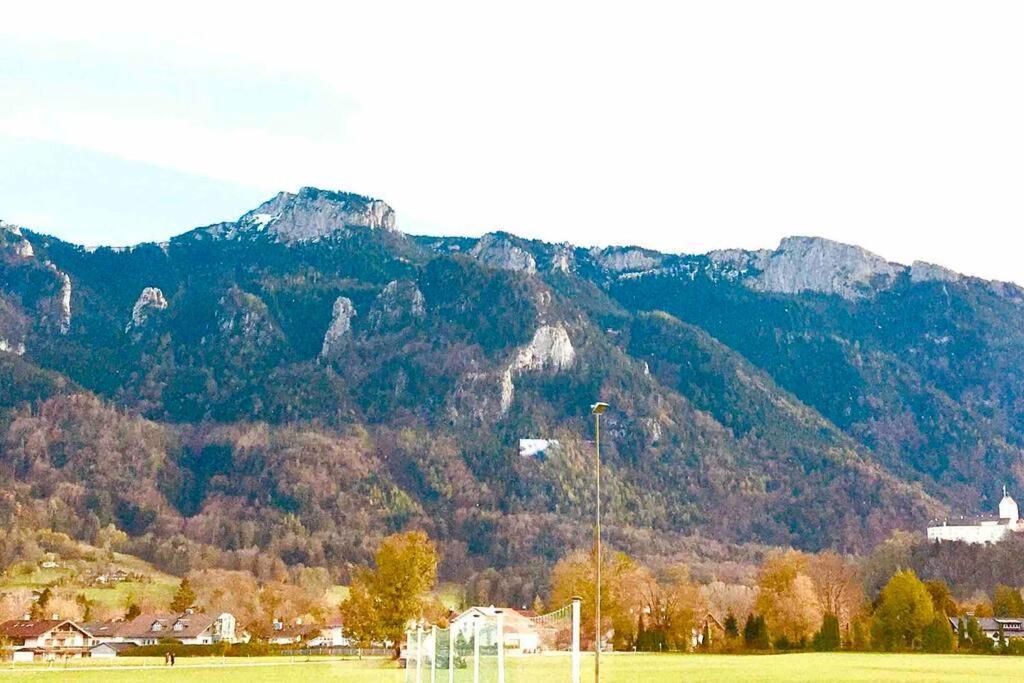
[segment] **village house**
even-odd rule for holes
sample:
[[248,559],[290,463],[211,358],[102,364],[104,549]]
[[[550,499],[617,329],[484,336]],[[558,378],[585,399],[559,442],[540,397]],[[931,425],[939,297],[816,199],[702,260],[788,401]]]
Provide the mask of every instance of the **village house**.
[[27,618],[6,621],[0,624],[0,639],[4,644],[4,649],[11,652],[13,661],[19,662],[32,661],[39,657],[48,659],[60,657],[81,657],[86,651],[91,635],[73,621],[61,619],[33,619]]
[[[1024,637],[1024,619],[1019,618],[983,617],[975,617],[982,632],[993,641],[998,642],[1001,625],[1004,639],[1019,638]],[[961,619],[966,624],[968,618],[948,617],[953,632],[957,633],[958,623]]]
[[344,634],[343,623],[339,618],[327,623],[316,627],[320,631],[307,642],[310,647],[347,647],[351,645],[350,641]]
[[268,643],[274,645],[296,645],[320,634],[320,628],[316,626],[308,624],[303,624],[302,619],[297,619],[293,624],[287,624],[279,620],[275,620],[272,625],[272,630],[267,639]]
[[501,613],[503,637],[506,650],[518,650],[524,653],[537,652],[546,648],[551,649],[553,645],[543,645],[541,631],[531,618],[512,608],[497,608],[493,606],[473,606],[454,616],[451,620],[452,637],[457,639],[461,637],[467,642],[472,640],[476,623],[480,623],[480,643],[484,648],[496,645],[496,626],[498,614]]
[[132,643],[136,645],[149,645],[156,644],[163,640],[173,640],[185,645],[205,645],[221,642],[236,643],[235,626],[235,618],[230,613],[212,614],[204,614],[189,610],[180,614],[170,613],[145,613],[127,621],[97,622],[89,623],[86,629],[91,635],[91,644],[110,643]]

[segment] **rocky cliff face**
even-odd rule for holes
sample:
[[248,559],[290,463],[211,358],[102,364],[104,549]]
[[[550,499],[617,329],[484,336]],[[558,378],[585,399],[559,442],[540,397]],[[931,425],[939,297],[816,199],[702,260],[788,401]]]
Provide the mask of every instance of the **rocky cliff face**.
[[532,274],[536,272],[536,260],[530,252],[518,246],[511,239],[499,234],[487,234],[480,238],[470,252],[474,256],[487,265],[493,268],[516,271]]
[[650,270],[660,265],[662,259],[658,253],[636,248],[628,247],[612,247],[604,249],[592,249],[590,253],[592,258],[603,268],[613,273],[618,273]]
[[425,299],[415,282],[406,280],[396,280],[388,283],[375,301],[368,316],[368,322],[373,330],[391,330],[400,329],[414,324],[425,316]]
[[224,239],[250,238],[266,234],[285,243],[316,241],[333,235],[343,235],[350,228],[395,230],[395,215],[391,207],[382,201],[350,193],[334,192],[305,187],[295,194],[283,192],[241,217],[237,222],[217,224],[200,230],[197,234]]
[[165,310],[169,305],[162,291],[156,287],[145,287],[140,294],[133,306],[131,318],[126,326],[125,331],[127,332],[134,328],[140,328],[151,318],[154,313]]
[[321,356],[325,358],[332,358],[351,335],[351,319],[356,316],[356,310],[351,300],[346,297],[338,297],[334,303],[332,310],[332,320],[323,340]]
[[783,239],[778,249],[753,264],[762,271],[748,283],[751,287],[760,291],[794,294],[805,292],[833,294],[849,299],[856,299],[871,295],[877,289],[886,288],[905,269],[861,248],[820,238],[806,237],[791,237]]
[[512,404],[515,389],[514,382],[515,378],[525,373],[540,372],[545,371],[555,373],[567,370],[575,360],[576,353],[567,331],[562,324],[543,325],[537,329],[531,341],[516,352],[511,362],[502,375],[500,409],[503,414]]

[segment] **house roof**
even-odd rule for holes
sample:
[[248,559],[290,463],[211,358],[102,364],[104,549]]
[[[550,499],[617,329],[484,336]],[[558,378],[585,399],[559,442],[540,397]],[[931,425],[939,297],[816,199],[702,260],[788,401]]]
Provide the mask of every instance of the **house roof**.
[[133,643],[123,642],[114,642],[112,643],[101,643],[90,648],[90,650],[95,650],[104,647],[109,648],[119,653],[137,646]]
[[322,626],[310,624],[296,624],[288,625],[287,624],[279,628],[272,630],[268,637],[272,639],[275,638],[291,638],[302,637],[308,634],[313,634],[318,633]]
[[144,613],[128,621],[112,622],[105,623],[109,628],[106,632],[96,635],[130,638],[193,638],[198,636],[209,628],[216,620],[215,616],[199,613]]
[[493,606],[473,606],[454,616],[450,621],[454,622],[470,617],[474,614],[479,614],[484,617],[495,619],[499,611],[503,616],[503,630],[510,632],[524,632],[535,631],[537,626],[531,618],[512,608],[501,608]]
[[38,637],[65,624],[69,624],[75,629],[88,634],[84,629],[70,620],[52,619],[45,619],[29,620],[21,619],[7,621],[0,624],[0,636],[10,638],[29,638]]

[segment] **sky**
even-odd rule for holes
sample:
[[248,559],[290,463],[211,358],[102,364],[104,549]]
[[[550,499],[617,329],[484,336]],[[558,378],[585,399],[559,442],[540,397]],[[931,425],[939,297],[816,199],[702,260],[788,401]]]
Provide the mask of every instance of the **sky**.
[[221,3],[184,1],[172,3],[42,2],[8,4],[0,22],[0,218],[89,245],[161,240],[199,225],[235,218],[277,192],[309,185],[377,196],[396,208],[399,229],[413,233],[476,235],[500,228],[528,237],[587,245],[635,244],[670,252],[698,253],[724,247],[771,248],[786,235],[815,235],[860,245],[897,262],[925,260],[981,277],[1024,282],[1024,40],[1024,4],[1017,2],[644,2]]

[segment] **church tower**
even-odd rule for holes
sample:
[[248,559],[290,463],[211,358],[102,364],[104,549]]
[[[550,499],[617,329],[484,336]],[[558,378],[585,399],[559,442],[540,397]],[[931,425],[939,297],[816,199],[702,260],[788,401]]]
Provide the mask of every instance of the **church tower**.
[[1003,497],[999,504],[999,517],[1002,519],[1008,519],[1011,525],[1016,523],[1019,519],[1019,513],[1018,506],[1014,499],[1007,494],[1005,484],[1003,490]]

